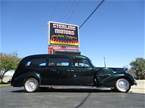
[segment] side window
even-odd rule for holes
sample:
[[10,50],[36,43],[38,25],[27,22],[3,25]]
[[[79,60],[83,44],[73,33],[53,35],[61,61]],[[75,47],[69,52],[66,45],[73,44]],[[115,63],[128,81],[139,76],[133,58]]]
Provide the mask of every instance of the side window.
[[[35,67],[43,67],[47,66],[47,62],[45,58],[39,58],[41,59],[37,58],[39,59],[32,59],[31,64],[30,62],[30,66]],[[29,64],[29,63],[28,62],[28,64]]]
[[48,66],[55,66],[55,62],[54,59],[49,59],[48,64]]
[[50,58],[48,64],[48,66],[65,66],[63,67],[69,66],[70,62],[69,63],[69,59],[65,58]]
[[25,66],[28,67],[30,66],[32,62],[31,61],[27,61],[29,62],[26,62]]
[[84,59],[78,59],[74,60],[74,66],[77,67],[90,67],[90,64],[88,60]]
[[46,66],[46,62],[43,62],[38,65],[41,67]]

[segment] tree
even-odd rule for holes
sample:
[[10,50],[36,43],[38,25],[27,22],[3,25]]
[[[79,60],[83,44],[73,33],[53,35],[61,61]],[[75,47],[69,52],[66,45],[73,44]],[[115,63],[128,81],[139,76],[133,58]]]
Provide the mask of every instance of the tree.
[[136,78],[139,79],[145,79],[145,59],[143,58],[136,58],[136,60],[131,62],[131,64],[130,62],[131,67],[130,71],[133,73],[135,73]]
[[2,83],[2,81],[4,76],[7,71],[11,70],[15,70],[20,60],[21,59],[17,57],[17,54],[10,54],[0,53],[0,79]]

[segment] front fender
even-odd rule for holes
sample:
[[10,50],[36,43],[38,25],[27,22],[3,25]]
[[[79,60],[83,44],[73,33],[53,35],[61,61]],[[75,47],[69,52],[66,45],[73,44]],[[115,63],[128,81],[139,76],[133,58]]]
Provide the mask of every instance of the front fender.
[[104,80],[104,85],[112,87],[114,87],[115,82],[116,84],[117,79],[121,78],[125,78],[129,81],[131,85],[135,85],[136,83],[135,79],[129,74],[127,73],[123,74],[118,74],[114,75],[106,80],[105,82]]

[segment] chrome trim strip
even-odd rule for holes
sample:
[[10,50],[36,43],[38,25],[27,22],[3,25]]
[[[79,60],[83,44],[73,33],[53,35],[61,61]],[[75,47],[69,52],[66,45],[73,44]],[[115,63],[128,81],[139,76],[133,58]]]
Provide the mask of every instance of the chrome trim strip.
[[101,87],[89,86],[71,86],[67,85],[69,86],[64,85],[66,86],[54,85],[40,85],[40,87],[46,87],[60,89],[90,89],[103,90],[112,90],[112,88],[105,87]]

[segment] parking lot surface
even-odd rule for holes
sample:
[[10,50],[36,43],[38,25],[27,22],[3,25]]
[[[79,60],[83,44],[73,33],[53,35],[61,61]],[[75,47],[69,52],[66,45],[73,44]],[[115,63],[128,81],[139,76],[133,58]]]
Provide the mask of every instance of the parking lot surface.
[[23,88],[14,88],[9,86],[7,87],[1,87],[0,90],[0,104],[1,108],[145,108],[145,96],[144,94],[128,93],[118,93],[110,91],[104,91],[93,89],[61,89],[63,88],[55,89],[49,89],[41,90],[35,93],[26,93]]

